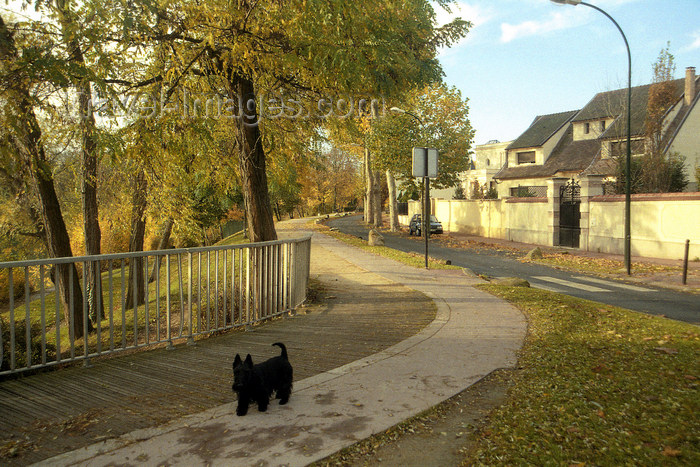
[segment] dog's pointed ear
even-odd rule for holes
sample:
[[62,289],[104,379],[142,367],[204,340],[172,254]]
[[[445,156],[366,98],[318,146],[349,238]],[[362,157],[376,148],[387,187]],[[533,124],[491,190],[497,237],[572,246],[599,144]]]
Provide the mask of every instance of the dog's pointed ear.
[[246,358],[244,362],[244,366],[245,365],[252,368],[253,366],[252,358],[250,354],[247,354]]
[[240,355],[238,354],[236,354],[233,364],[234,368],[235,367],[240,365],[242,361]]

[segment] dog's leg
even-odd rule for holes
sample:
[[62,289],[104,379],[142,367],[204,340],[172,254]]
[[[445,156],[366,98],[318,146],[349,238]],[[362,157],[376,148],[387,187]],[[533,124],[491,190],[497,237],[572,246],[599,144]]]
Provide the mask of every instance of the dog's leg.
[[248,409],[250,401],[249,400],[247,396],[239,396],[238,405],[237,404],[236,414],[239,416],[243,416],[247,414]]
[[282,405],[286,404],[288,402],[291,392],[291,386],[287,386],[280,388],[277,392],[277,396],[280,400],[279,404]]
[[269,403],[269,399],[266,394],[259,394],[258,398],[257,399],[258,408],[259,412],[265,412],[267,409]]

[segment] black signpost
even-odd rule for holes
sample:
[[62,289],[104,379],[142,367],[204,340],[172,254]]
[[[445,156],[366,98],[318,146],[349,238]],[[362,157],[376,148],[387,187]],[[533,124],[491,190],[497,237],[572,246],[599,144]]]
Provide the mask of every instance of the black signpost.
[[422,220],[423,225],[422,230],[425,241],[425,268],[429,269],[428,262],[429,239],[430,231],[430,219],[431,213],[429,179],[437,177],[438,155],[438,150],[434,148],[413,147],[413,156],[412,175],[415,177],[423,177],[424,189],[423,199],[424,197]]

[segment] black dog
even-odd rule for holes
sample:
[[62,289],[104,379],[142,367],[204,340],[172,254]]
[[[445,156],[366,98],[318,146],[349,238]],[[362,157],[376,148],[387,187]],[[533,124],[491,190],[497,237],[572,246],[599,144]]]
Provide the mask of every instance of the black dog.
[[236,355],[233,364],[234,381],[232,387],[233,391],[237,393],[238,397],[237,415],[242,416],[247,413],[249,404],[253,401],[257,402],[259,412],[266,411],[272,393],[276,391],[276,397],[280,399],[280,405],[287,404],[291,393],[293,376],[293,370],[288,358],[286,347],[281,343],[275,343],[271,345],[281,347],[281,355],[254,365],[249,353],[243,362],[240,355]]

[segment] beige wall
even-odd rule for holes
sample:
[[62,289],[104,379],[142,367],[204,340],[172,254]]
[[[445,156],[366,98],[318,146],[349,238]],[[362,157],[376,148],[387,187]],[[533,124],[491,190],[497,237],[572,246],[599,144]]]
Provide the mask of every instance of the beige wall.
[[[573,141],[596,139],[605,131],[601,129],[601,122],[605,120],[605,127],[606,129],[614,122],[615,118],[608,118],[593,120],[586,122],[577,122],[573,123]],[[589,123],[589,133],[585,134],[585,124]]]
[[695,106],[687,116],[685,122],[679,131],[670,148],[670,152],[677,152],[686,157],[686,173],[688,174],[689,184],[686,191],[698,191],[697,181],[695,178],[695,168],[700,166],[700,102],[696,102]]
[[[543,165],[544,161],[544,152],[543,148],[538,146],[539,147],[522,148],[507,150],[508,167],[516,167],[520,165]],[[530,152],[535,151],[535,164],[526,163],[528,164],[518,164],[518,153]]]
[[445,230],[452,232],[457,232],[487,237],[503,238],[503,224],[504,226],[502,200],[453,200],[448,202],[437,202],[433,212],[442,223]]
[[472,157],[474,163],[475,169],[494,169],[499,170],[505,164],[506,156],[506,148],[512,141],[502,142],[479,145],[476,145]]
[[[700,194],[696,193],[645,195],[633,195],[631,206],[631,255],[638,256],[677,259],[682,259],[684,255],[684,247],[686,239],[690,239],[690,259],[700,256]],[[590,202],[588,247],[590,251],[621,254],[624,250],[624,196],[593,197]]]
[[545,245],[551,245],[552,239],[547,220],[550,216],[548,214],[549,207],[547,201],[531,201],[526,198],[518,201],[510,200],[506,202],[506,209],[507,229],[505,239],[513,241]]
[[[503,200],[432,200],[432,211],[442,223],[445,231],[550,246],[554,244],[553,225],[554,214],[551,200],[525,199]],[[633,195],[631,218],[631,252],[633,256],[679,259],[683,258],[686,238],[690,240],[690,260],[700,256],[700,193],[678,193],[670,194]],[[610,196],[593,196],[586,205],[589,212],[582,212],[581,225],[581,248],[604,253],[624,254],[624,195]],[[405,226],[413,214],[420,212],[420,202],[409,202],[409,216],[401,216],[400,221]]]
[[[433,200],[432,212],[443,225],[443,229],[447,232],[455,232],[492,238],[496,238],[528,243],[545,244],[551,244],[551,234],[547,223],[533,222],[533,219],[547,219],[548,203],[541,201],[508,201],[500,200]],[[405,226],[412,215],[420,212],[420,206],[418,202],[409,202],[409,215],[400,220]]]

